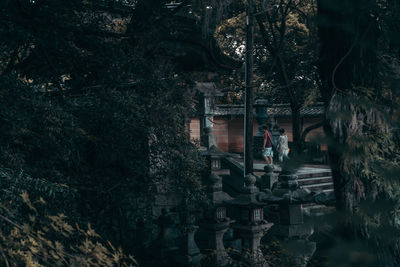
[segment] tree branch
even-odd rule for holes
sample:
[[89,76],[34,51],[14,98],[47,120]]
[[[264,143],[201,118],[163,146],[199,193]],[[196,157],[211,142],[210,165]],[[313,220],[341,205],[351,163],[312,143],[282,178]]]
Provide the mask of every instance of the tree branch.
[[280,51],[284,39],[284,35],[286,26],[286,14],[288,11],[288,7],[286,7],[284,12],[285,14],[282,14],[282,19],[281,26],[279,29],[280,37],[279,41],[279,45],[278,45],[274,31],[274,24],[271,18],[267,12],[266,14],[267,18],[269,27],[273,38],[274,47],[269,43],[268,38],[268,34],[266,29],[260,17],[261,16],[256,16],[256,19],[263,37],[265,45],[269,51],[275,58],[274,62],[278,61],[278,67],[280,68],[283,80],[285,84],[284,88],[286,88],[291,104],[298,106],[298,101],[295,95],[294,89],[292,87],[293,82],[289,80],[285,63],[282,58],[279,51]]
[[184,0],[184,1],[180,3],[180,5],[176,7],[176,8],[171,11],[171,15],[173,15],[180,11],[182,8],[190,2],[192,1],[190,0]]
[[116,33],[116,32],[102,30],[98,29],[94,29],[90,27],[86,27],[80,26],[80,28],[64,24],[48,24],[40,23],[40,21],[36,21],[17,18],[6,15],[2,14],[4,15],[0,15],[0,19],[6,23],[4,24],[14,23],[19,25],[25,28],[30,28],[31,24],[35,24],[36,26],[40,26],[51,27],[55,33],[57,27],[64,32],[70,32],[78,34],[83,34],[99,36],[103,37],[116,38],[130,37],[129,35],[125,34]]
[[8,63],[6,65],[2,73],[0,74],[5,74],[11,71],[14,66],[15,66],[15,62],[18,56],[18,51],[19,45],[17,45],[17,47],[13,52]]
[[[2,219],[9,223],[20,230],[23,231],[23,227],[14,222],[8,218],[2,215],[0,215],[0,219]],[[42,243],[42,244],[46,245],[52,249],[54,249],[48,245],[48,244],[44,242],[39,238],[35,235],[27,233],[27,235],[35,239],[38,243]],[[63,254],[63,256],[67,256],[71,258],[73,258],[73,255],[66,252],[59,251],[58,253]],[[64,258],[62,259],[67,263]],[[42,256],[38,255],[38,256],[43,258]]]
[[[268,25],[270,29],[272,37],[273,37],[273,42],[275,47],[273,48],[277,50],[278,48],[277,40],[274,29],[273,24],[274,26],[273,21],[271,17],[267,11],[266,16],[268,20]],[[277,51],[276,52],[277,54]]]
[[323,122],[319,122],[310,126],[305,129],[304,130],[302,134],[300,139],[302,143],[304,142],[306,137],[308,133],[315,129],[319,128],[323,126]]
[[10,267],[10,266],[8,262],[7,258],[1,245],[0,246],[0,250],[6,265],[6,267]]

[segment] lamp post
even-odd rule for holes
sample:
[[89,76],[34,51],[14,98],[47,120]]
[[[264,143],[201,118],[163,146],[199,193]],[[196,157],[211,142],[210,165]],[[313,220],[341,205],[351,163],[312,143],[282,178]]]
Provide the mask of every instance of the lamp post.
[[258,126],[258,131],[254,137],[253,141],[254,157],[258,158],[262,158],[262,153],[261,153],[263,145],[263,134],[262,128],[267,120],[268,118],[267,108],[268,104],[268,100],[264,99],[258,99],[254,102],[255,112],[255,119],[257,120]]
[[254,161],[253,152],[253,100],[254,96],[252,80],[253,76],[253,51],[254,15],[254,5],[253,0],[248,0],[248,7],[246,19],[246,50],[245,59],[246,57],[245,66],[245,124],[244,137],[245,141],[244,152],[244,175],[246,175],[253,172],[253,159]]

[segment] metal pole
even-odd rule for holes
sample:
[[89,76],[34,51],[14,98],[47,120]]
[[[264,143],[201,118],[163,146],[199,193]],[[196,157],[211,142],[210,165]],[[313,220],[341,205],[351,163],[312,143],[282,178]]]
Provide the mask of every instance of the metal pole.
[[254,15],[254,5],[253,0],[248,0],[248,7],[246,19],[246,45],[245,80],[245,127],[244,140],[245,138],[244,159],[245,162],[244,167],[244,174],[253,173],[253,161],[254,157],[253,152],[253,103],[254,97],[252,81],[253,73],[253,49]]

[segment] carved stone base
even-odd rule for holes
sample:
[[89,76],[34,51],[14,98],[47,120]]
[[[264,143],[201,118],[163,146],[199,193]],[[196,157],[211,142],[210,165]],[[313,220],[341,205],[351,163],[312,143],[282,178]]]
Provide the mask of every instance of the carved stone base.
[[207,263],[213,266],[229,266],[232,261],[225,249],[223,242],[223,238],[224,234],[228,229],[231,221],[229,220],[218,223],[210,224],[200,224],[201,229],[203,233],[207,239],[206,248],[202,251],[205,256]]
[[242,253],[244,257],[249,263],[251,266],[262,267],[269,267],[269,265],[266,261],[263,254],[259,248],[261,239],[270,228],[272,227],[273,223],[263,223],[265,224],[254,225],[250,225],[234,224],[233,227],[235,231],[242,239]]
[[314,230],[312,226],[310,225],[304,224],[300,224],[302,225],[275,225],[271,230],[274,235],[284,238],[294,238],[292,237],[301,238],[305,238],[313,234]]
[[302,204],[294,204],[282,203],[279,205],[280,211],[280,224],[286,225],[290,225],[303,224],[303,219]]
[[175,258],[176,261],[180,264],[187,266],[187,265],[196,266],[200,264],[200,260],[202,259],[202,255],[196,243],[195,244],[194,235],[198,228],[198,226],[192,225],[188,225],[184,231],[183,235],[181,238],[181,242],[179,254]]
[[290,240],[281,241],[281,243],[286,249],[286,250],[291,256],[294,260],[292,264],[293,267],[305,267],[311,259],[316,250],[316,242],[312,242],[307,240],[295,239],[288,239]]

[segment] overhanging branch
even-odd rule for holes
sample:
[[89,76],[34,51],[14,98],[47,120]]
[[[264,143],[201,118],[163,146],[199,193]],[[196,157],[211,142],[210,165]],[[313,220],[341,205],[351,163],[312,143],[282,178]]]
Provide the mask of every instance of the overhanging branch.
[[319,122],[310,126],[305,129],[304,130],[301,136],[301,142],[304,142],[306,137],[308,134],[310,132],[315,129],[319,128],[323,126],[323,122]]

